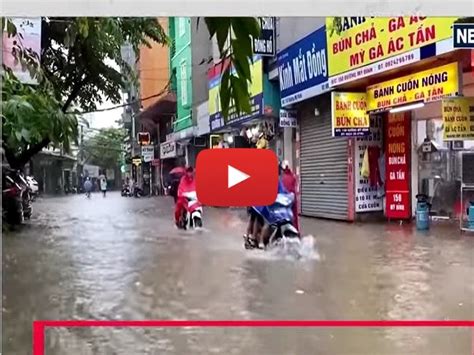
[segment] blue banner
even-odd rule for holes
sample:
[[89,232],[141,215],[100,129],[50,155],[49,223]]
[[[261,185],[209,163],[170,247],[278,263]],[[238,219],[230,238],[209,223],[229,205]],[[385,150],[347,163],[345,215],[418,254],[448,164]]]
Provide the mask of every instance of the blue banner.
[[326,27],[324,26],[283,50],[278,55],[278,65],[281,99],[281,106],[287,106],[321,94],[329,90],[328,77]]

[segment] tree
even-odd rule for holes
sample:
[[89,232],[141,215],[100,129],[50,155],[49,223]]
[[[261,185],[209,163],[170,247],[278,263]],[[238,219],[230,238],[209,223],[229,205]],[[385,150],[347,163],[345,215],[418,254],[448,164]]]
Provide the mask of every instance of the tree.
[[[151,41],[168,45],[168,37],[155,18],[81,18],[42,18],[42,28],[41,61],[38,67],[34,53],[18,45],[15,49],[15,57],[34,73],[39,82],[39,86],[27,88],[31,95],[17,95],[16,90],[2,91],[2,98],[11,108],[3,113],[3,124],[10,127],[8,132],[22,132],[22,141],[9,139],[3,130],[2,143],[7,159],[12,167],[18,168],[23,166],[37,153],[50,144],[63,144],[66,149],[69,142],[77,139],[77,129],[68,128],[61,134],[52,132],[44,121],[51,121],[55,127],[60,127],[61,120],[51,116],[48,110],[38,110],[38,114],[34,116],[36,129],[32,135],[23,125],[29,118],[26,108],[36,111],[36,107],[31,103],[34,96],[42,97],[51,96],[52,109],[57,115],[59,106],[60,110],[65,117],[70,117],[79,109],[83,111],[94,111],[104,98],[114,103],[119,103],[121,99],[121,92],[131,80],[136,80],[130,67],[121,58],[121,46],[125,43],[129,43],[137,54],[141,46],[150,46]],[[221,103],[226,117],[232,100],[238,112],[250,112],[250,97],[247,83],[250,78],[250,67],[249,62],[252,58],[252,37],[259,34],[259,25],[255,18],[204,18],[211,37],[216,36],[222,58],[229,58],[236,70],[235,74],[230,72],[230,66],[225,68],[221,85]],[[7,28],[9,35],[15,35],[16,31],[15,26],[7,20]],[[112,62],[119,64],[120,69],[113,67]],[[224,46],[230,37],[230,47]],[[2,75],[6,79],[5,70]]]
[[116,128],[108,128],[101,130],[96,134],[85,140],[81,149],[84,154],[85,163],[97,165],[104,169],[113,169],[117,167],[122,157],[122,146],[126,133],[124,130]]

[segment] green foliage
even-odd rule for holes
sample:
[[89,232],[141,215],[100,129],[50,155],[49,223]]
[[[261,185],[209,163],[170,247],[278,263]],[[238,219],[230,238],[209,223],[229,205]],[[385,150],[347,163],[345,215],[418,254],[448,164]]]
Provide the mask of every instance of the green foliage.
[[100,130],[97,134],[85,140],[82,148],[85,154],[86,162],[92,164],[100,166],[102,168],[114,168],[118,166],[122,156],[122,146],[124,139],[126,136],[126,131],[118,128],[108,128]]
[[141,46],[151,47],[151,40],[166,45],[169,39],[155,18],[77,17],[79,18],[48,18],[43,21],[42,30],[42,50],[41,59],[45,77],[53,84],[57,98],[65,100],[66,110],[71,102],[75,102],[81,109],[88,111],[94,110],[103,102],[103,98],[117,104],[122,100],[121,91],[127,87],[127,83],[131,80],[136,80],[130,67],[122,58],[121,48],[125,43],[129,43],[137,54]]
[[[222,79],[220,89],[220,97],[222,110],[224,117],[228,116],[230,105],[235,105],[237,113],[250,112],[251,108],[250,103],[249,82],[251,78],[250,64],[253,58],[252,43],[253,38],[259,36],[261,30],[259,23],[256,18],[230,17],[206,17],[205,21],[211,37],[216,37],[222,61],[228,57],[230,65],[226,67],[222,75]],[[231,72],[232,65],[235,69],[235,73]]]
[[[131,80],[136,80],[129,65],[122,60],[121,50],[124,43],[129,43],[137,53],[141,46],[151,46],[151,41],[167,44],[169,39],[155,18],[42,18],[41,63],[38,67],[38,57],[28,49],[22,48],[20,43],[13,49],[15,57],[34,74],[39,84],[33,87],[22,85],[8,73],[6,79],[8,88],[1,92],[5,105],[3,115],[4,127],[2,137],[6,156],[11,166],[21,167],[34,155],[50,144],[62,144],[67,147],[77,138],[77,120],[73,122],[70,113],[76,112],[70,107],[77,107],[84,111],[94,110],[103,102],[103,98],[117,104],[122,100],[121,92]],[[11,20],[2,21],[10,36],[17,35],[17,31]],[[76,127],[70,127],[71,122],[75,123]]]
[[55,99],[48,87],[43,87],[35,88],[31,86],[20,83],[9,69],[5,69],[2,74],[2,131],[4,147],[18,154],[24,152],[32,145],[40,143],[43,139],[48,138],[53,145],[60,146],[68,151],[72,142],[77,136],[77,119],[75,114],[71,113],[64,113],[61,108],[62,103]]
[[[10,164],[20,166],[25,164],[32,156],[51,143],[68,147],[77,137],[77,128],[70,125],[78,124],[76,118],[69,114],[73,106],[85,111],[95,110],[105,99],[118,104],[122,98],[121,92],[131,80],[136,81],[132,68],[122,58],[121,48],[124,43],[130,44],[137,55],[141,46],[151,46],[151,41],[168,45],[169,41],[164,30],[155,18],[79,17],[51,17],[42,19],[41,63],[38,67],[38,57],[28,49],[23,48],[19,45],[15,47],[15,57],[38,79],[39,85],[32,87],[20,85],[8,74],[5,80],[11,81],[9,88],[1,92],[5,102],[2,120],[5,126],[3,132],[4,147]],[[235,74],[230,71],[230,65],[225,69],[220,91],[223,114],[227,117],[230,105],[235,105],[237,112],[250,112],[250,99],[248,84],[250,80],[250,62],[253,56],[251,40],[261,32],[256,18],[228,18],[206,17],[205,21],[211,37],[216,36],[222,59],[228,58],[236,70]],[[17,35],[16,27],[10,21],[2,19],[2,26],[5,25],[10,36]]]

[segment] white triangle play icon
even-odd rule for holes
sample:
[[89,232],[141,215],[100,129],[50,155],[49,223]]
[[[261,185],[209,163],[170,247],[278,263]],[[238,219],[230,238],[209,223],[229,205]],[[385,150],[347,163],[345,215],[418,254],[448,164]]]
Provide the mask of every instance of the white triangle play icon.
[[250,178],[250,176],[235,168],[230,165],[228,165],[228,188],[230,188]]

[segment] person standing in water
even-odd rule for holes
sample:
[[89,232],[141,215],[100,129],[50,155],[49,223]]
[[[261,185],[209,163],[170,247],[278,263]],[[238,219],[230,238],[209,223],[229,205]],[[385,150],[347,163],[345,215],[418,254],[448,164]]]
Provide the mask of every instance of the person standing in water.
[[101,177],[100,182],[100,188],[103,194],[103,197],[106,197],[107,187],[107,181],[105,177],[103,177],[105,176]]

